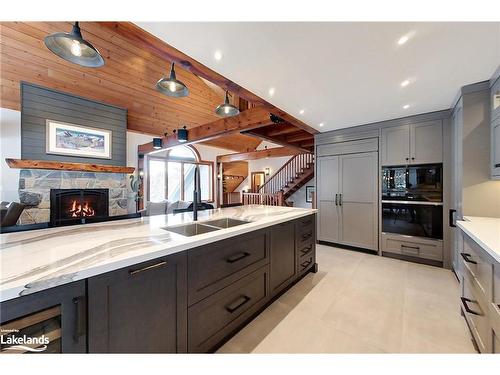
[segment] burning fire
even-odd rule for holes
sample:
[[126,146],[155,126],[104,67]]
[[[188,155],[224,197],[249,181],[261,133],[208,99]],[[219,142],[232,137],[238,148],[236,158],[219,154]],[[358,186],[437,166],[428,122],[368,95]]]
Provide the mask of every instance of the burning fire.
[[74,200],[69,211],[71,217],[88,217],[95,216],[95,210],[91,207],[89,206],[89,202],[85,202],[83,205],[78,202]]

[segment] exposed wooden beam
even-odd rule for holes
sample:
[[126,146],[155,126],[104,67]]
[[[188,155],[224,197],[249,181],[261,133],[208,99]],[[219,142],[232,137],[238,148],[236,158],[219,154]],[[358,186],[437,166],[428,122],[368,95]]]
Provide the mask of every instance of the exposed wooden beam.
[[136,46],[144,49],[171,62],[174,62],[186,70],[217,85],[222,88],[231,92],[248,101],[257,105],[264,106],[273,114],[282,118],[293,125],[312,134],[319,132],[305,123],[273,105],[239,85],[205,66],[192,58],[166,43],[162,40],[147,32],[131,22],[103,22],[102,24],[120,34],[128,39],[133,40]]
[[302,147],[298,145],[290,143],[286,141],[285,137],[281,136],[270,137],[270,136],[263,132],[259,132],[258,129],[254,129],[256,130],[251,130],[243,132],[243,134],[255,137],[261,139],[266,140],[279,145],[297,150],[302,153],[307,153],[311,152],[311,148]]
[[303,131],[298,134],[296,134],[290,135],[285,137],[286,141],[294,143],[292,142],[295,142],[304,141],[313,139],[313,136],[310,134],[304,131]]
[[207,124],[192,128],[188,130],[188,142],[179,142],[176,135],[171,135],[162,138],[163,149],[159,150],[154,150],[152,142],[138,146],[138,150],[139,154],[144,154],[157,152],[180,145],[184,145],[196,143],[213,139],[227,135],[255,129],[270,125],[272,124],[268,110],[263,107],[256,107],[242,112],[238,115],[233,117],[219,119]]
[[302,130],[292,125],[285,123],[284,124],[280,124],[273,127],[267,134],[267,135],[272,136],[289,134],[296,133],[301,131]]
[[314,139],[312,139],[302,142],[300,142],[300,147],[309,148],[313,146],[314,146]]
[[268,149],[267,149],[241,153],[229,154],[217,156],[217,162],[230,162],[239,161],[254,160],[261,159],[269,157],[277,157],[290,156],[295,155],[301,153],[296,149],[285,147],[277,147]]

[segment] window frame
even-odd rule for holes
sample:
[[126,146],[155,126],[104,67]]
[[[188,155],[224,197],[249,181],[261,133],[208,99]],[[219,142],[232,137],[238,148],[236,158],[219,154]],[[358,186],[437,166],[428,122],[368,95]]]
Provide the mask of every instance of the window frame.
[[[200,154],[196,148],[190,145],[185,146],[193,151],[195,158],[194,160],[175,158],[169,158],[169,151],[165,157],[148,154],[147,161],[147,171],[146,175],[147,179],[147,195],[148,202],[150,201],[151,193],[150,164],[151,160],[161,161],[165,163],[172,162],[179,163],[181,166],[181,178],[180,201],[189,201],[193,199],[186,199],[184,188],[185,181],[184,168],[185,164],[206,165],[210,167],[209,172],[209,199],[202,202],[214,203],[215,199],[214,188],[215,188],[214,175],[214,162],[201,160]],[[168,197],[168,164],[166,164],[165,183],[165,197]]]

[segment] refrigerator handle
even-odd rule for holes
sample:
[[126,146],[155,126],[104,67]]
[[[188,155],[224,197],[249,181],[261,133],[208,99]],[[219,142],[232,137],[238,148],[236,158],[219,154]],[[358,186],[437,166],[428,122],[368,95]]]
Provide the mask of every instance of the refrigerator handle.
[[456,212],[456,209],[449,209],[449,226],[452,227],[456,227],[455,220],[454,216]]

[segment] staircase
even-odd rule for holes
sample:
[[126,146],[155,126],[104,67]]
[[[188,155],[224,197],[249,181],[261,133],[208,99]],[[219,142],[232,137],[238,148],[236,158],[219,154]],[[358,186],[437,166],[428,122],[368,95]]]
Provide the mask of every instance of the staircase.
[[314,155],[310,153],[302,153],[294,156],[261,186],[258,193],[265,194],[274,194],[282,192],[284,201],[314,177]]

